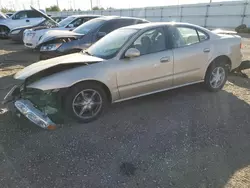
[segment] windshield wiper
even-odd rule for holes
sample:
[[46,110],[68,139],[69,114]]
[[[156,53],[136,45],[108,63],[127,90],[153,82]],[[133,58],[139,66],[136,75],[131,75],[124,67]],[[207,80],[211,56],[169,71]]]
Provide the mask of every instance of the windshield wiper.
[[86,50],[84,50],[83,53],[87,54],[87,55],[91,56],[93,55]]

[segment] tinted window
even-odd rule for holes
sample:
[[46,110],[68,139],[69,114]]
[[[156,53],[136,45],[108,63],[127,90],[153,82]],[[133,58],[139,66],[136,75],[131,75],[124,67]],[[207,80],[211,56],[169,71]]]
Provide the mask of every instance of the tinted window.
[[127,26],[137,24],[138,24],[140,20],[142,24],[142,21],[141,20],[129,19],[115,19],[117,20],[113,20],[106,23],[108,24],[102,25],[104,26],[100,28],[99,32],[103,32],[108,33],[116,29]]
[[59,22],[59,24],[61,27],[65,27],[67,25],[75,19],[76,18],[71,16],[69,17],[68,17]]
[[14,19],[23,19],[27,18],[27,11],[22,11],[18,12],[16,15],[15,13]]
[[142,55],[159,52],[165,50],[166,50],[166,43],[164,34],[164,30],[161,28],[158,28],[154,29],[147,31],[144,33],[139,37],[138,37],[132,45],[131,47],[139,50],[141,55]]
[[87,34],[88,32],[92,32],[94,30],[98,28],[104,23],[106,22],[106,20],[100,19],[93,19],[91,20],[87,22],[86,22],[75,29],[73,31],[77,33],[83,34]]
[[108,34],[109,33],[114,30],[115,27],[116,29],[118,22],[116,21],[109,21],[104,24],[103,25],[100,29],[99,32],[104,32]]
[[88,18],[85,17],[83,18],[79,18],[70,23],[71,24],[75,25],[73,26],[76,27],[77,27],[90,20],[94,18],[86,17]]
[[38,12],[34,11],[27,11],[27,17],[30,18],[35,18],[42,17]]

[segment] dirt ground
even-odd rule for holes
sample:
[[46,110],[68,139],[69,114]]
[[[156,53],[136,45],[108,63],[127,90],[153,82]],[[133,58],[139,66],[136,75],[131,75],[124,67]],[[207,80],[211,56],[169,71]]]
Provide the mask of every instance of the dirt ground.
[[[70,122],[55,131],[47,131],[39,128],[25,120],[11,116],[5,111],[4,106],[0,105],[0,152],[0,183],[1,187],[107,187],[143,187],[147,187],[214,188],[218,187],[235,188],[250,188],[250,95],[250,79],[231,75],[222,92],[210,93],[205,91],[200,84],[190,86],[113,105],[109,111],[97,121],[87,124],[81,124]],[[11,75],[26,66],[38,60],[38,53],[25,48],[8,40],[0,40],[0,101],[15,82]],[[244,47],[242,51],[245,60],[250,60],[250,40],[247,35],[242,39]],[[246,70],[245,73],[250,77],[250,70]]]

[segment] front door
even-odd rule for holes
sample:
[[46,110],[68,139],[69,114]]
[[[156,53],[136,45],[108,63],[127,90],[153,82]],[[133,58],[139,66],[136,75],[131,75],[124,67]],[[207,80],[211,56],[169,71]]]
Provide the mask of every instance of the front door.
[[27,11],[20,11],[13,15],[14,16],[10,19],[12,19],[10,23],[11,24],[11,28],[14,28],[23,26],[30,25],[30,23],[26,21],[28,20]]
[[122,100],[123,99],[151,93],[162,90],[168,88],[172,86],[173,72],[173,54],[172,50],[168,50],[165,35],[163,28],[159,27],[159,28],[152,29],[145,32],[135,40],[135,42],[129,48],[137,48],[140,52],[140,56],[138,57],[128,59],[126,57],[120,61],[119,69],[117,73],[117,82],[120,95]]

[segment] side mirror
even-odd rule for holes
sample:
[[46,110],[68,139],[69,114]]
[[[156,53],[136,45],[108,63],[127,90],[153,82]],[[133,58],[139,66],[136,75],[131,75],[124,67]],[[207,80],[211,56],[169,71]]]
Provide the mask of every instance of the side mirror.
[[73,24],[69,24],[68,26],[69,28],[73,28],[75,26]]
[[100,39],[106,35],[106,33],[104,32],[98,32],[97,34],[97,38]]
[[125,56],[125,57],[130,58],[132,58],[140,56],[140,51],[138,49],[134,48],[130,48],[126,51]]

